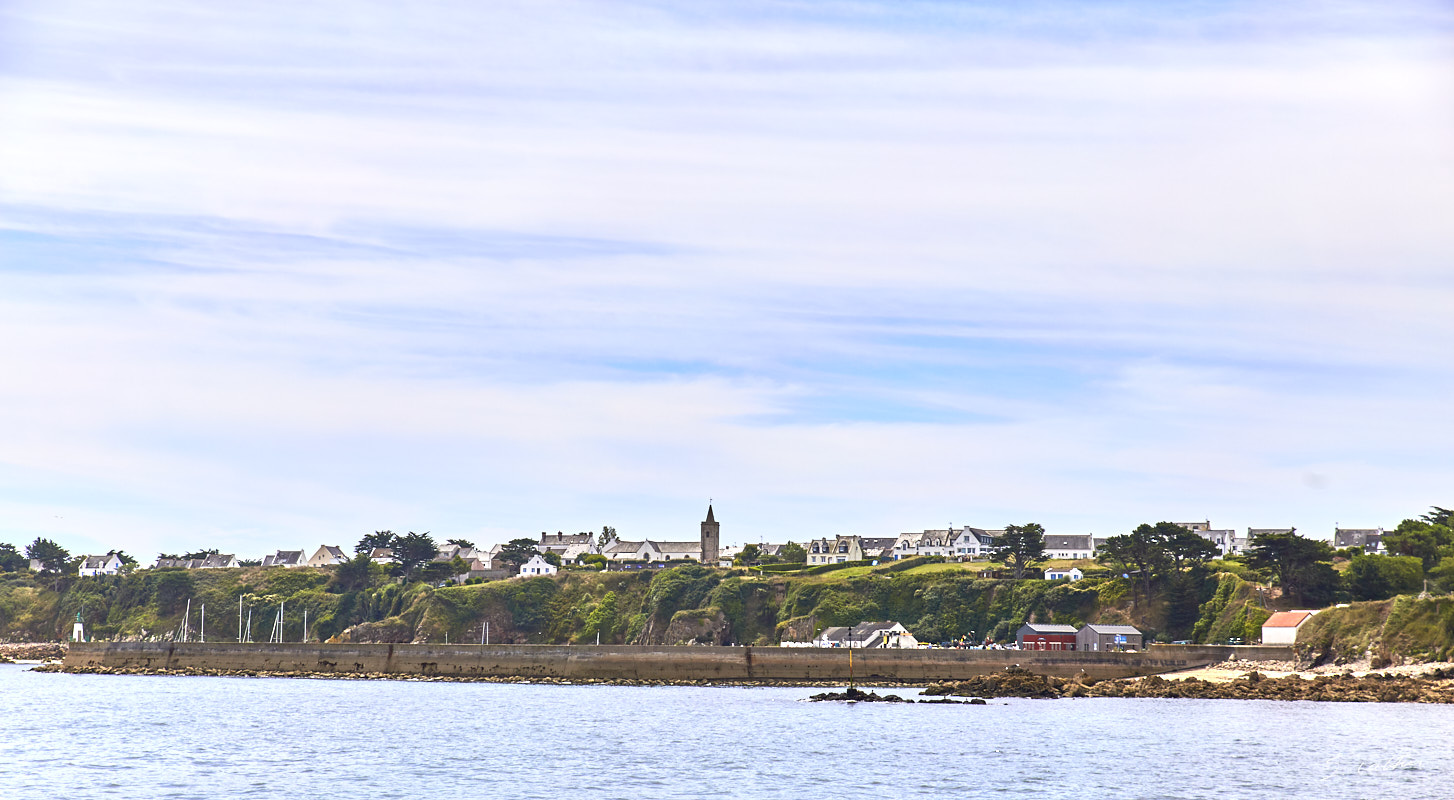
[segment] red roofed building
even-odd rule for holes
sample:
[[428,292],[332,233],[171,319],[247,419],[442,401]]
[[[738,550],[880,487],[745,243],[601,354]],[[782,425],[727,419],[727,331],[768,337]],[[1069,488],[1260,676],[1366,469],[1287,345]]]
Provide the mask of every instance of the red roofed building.
[[1295,645],[1298,630],[1316,612],[1306,611],[1287,611],[1274,613],[1262,626],[1262,644],[1267,645]]

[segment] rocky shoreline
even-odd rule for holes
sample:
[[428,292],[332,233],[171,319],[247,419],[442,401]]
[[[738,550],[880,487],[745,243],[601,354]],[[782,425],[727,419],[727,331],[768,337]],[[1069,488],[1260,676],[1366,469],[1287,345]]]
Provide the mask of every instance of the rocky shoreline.
[[[261,670],[230,670],[183,668],[176,669],[131,667],[67,666],[60,664],[46,664],[32,668],[37,672],[97,675],[290,678],[333,680],[371,680],[548,685],[593,685],[655,687],[664,686],[699,686],[836,688],[843,686],[843,681],[705,680],[596,679],[572,679],[548,677],[431,675],[414,673],[281,671]],[[860,683],[874,688],[921,688],[926,682],[874,681]]]
[[[838,692],[826,692],[810,697],[813,701],[983,704],[984,699],[1007,698],[1049,699],[1068,698],[1106,698],[1219,699],[1339,702],[1393,702],[1454,704],[1454,669],[1437,669],[1418,675],[1384,673],[1270,677],[1252,670],[1231,681],[1211,681],[1193,677],[1170,679],[1160,676],[1115,680],[1065,679],[1042,675],[1013,666],[1001,672],[961,681],[924,684],[908,682],[869,682],[860,685],[875,688],[923,688],[919,701],[852,688]],[[38,672],[61,672],[70,674],[282,678],[305,678],[331,680],[377,680],[548,685],[793,687],[837,689],[842,681],[757,681],[581,679],[376,673],[300,672],[290,671],[91,667],[68,667],[60,663],[48,663],[32,668]],[[26,650],[25,655],[46,655],[46,650]]]
[[69,647],[63,643],[0,643],[0,663],[13,663],[19,661],[46,661],[63,659],[67,653]]
[[1023,669],[1011,668],[1003,672],[963,681],[934,684],[924,690],[925,696],[1008,697],[1053,699],[1087,697],[1268,700],[1334,702],[1454,703],[1454,670],[1436,670],[1423,675],[1367,674],[1320,675],[1310,679],[1295,675],[1271,679],[1253,670],[1232,681],[1214,682],[1192,677],[1178,680],[1155,676],[1132,679],[1097,681],[1086,679],[1063,679],[1038,675]]

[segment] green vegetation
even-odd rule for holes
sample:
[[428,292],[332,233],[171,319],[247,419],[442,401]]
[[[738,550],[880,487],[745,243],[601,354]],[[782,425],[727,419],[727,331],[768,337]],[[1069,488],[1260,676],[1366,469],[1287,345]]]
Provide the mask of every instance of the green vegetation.
[[1423,598],[1404,595],[1389,600],[1355,603],[1323,611],[1308,621],[1299,632],[1298,654],[1318,664],[1345,664],[1369,656],[1374,669],[1405,659],[1448,660],[1454,657],[1454,599],[1448,596]]
[[[1210,559],[1209,543],[1171,523],[1148,524],[1108,541],[1096,564],[1075,561],[1087,577],[1077,582],[1004,579],[1009,565],[919,557],[877,564],[865,561],[807,566],[796,559],[725,571],[692,563],[661,570],[605,571],[604,559],[546,576],[439,587],[443,575],[463,572],[463,565],[410,559],[390,567],[371,562],[366,553],[383,541],[402,551],[428,535],[375,532],[359,543],[360,556],[326,569],[140,570],[115,576],[77,578],[72,567],[35,575],[16,548],[0,546],[0,640],[54,641],[65,638],[78,611],[96,638],[169,639],[177,633],[190,600],[195,632],[205,605],[209,640],[236,640],[238,607],[252,614],[252,639],[266,641],[279,606],[285,606],[284,639],[301,641],[306,611],[309,640],[468,642],[488,634],[494,642],[651,644],[665,643],[766,644],[810,638],[825,627],[885,618],[902,622],[921,641],[1009,639],[1025,621],[1134,623],[1152,640],[1255,641],[1272,608],[1312,607],[1312,600],[1355,601],[1348,609],[1331,610],[1309,623],[1318,657],[1337,660],[1372,651],[1389,657],[1447,655],[1454,640],[1454,598],[1437,596],[1454,588],[1454,539],[1447,510],[1438,509],[1418,520],[1406,520],[1390,544],[1399,555],[1334,554],[1326,545],[1290,533],[1262,536],[1245,558]],[[1025,564],[1046,563],[1033,547],[1038,525],[1018,526]],[[522,561],[535,551],[532,540],[520,540],[505,547]],[[39,540],[26,550],[45,553],[56,543]],[[1426,584],[1435,597],[1415,600]]]
[[1024,525],[1008,525],[1002,535],[994,538],[990,554],[992,560],[1004,563],[1012,567],[1015,579],[1022,579],[1029,568],[1044,560],[1045,542],[1044,527],[1037,523],[1029,523]]

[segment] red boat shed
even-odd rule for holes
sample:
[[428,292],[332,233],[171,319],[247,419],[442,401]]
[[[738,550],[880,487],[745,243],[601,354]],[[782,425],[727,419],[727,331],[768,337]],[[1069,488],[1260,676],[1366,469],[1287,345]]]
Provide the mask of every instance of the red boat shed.
[[1035,623],[1026,623],[1017,632],[1017,646],[1023,650],[1072,651],[1076,649],[1076,630],[1073,626]]

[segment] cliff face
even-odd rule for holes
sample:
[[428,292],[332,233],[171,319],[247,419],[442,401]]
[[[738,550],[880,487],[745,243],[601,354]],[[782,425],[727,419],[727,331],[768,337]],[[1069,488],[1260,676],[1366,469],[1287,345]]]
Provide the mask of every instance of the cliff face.
[[1297,648],[1300,659],[1315,664],[1349,664],[1367,659],[1374,669],[1407,661],[1446,661],[1454,658],[1454,596],[1419,597],[1404,595],[1389,600],[1355,603],[1323,611],[1306,622],[1299,631]]

